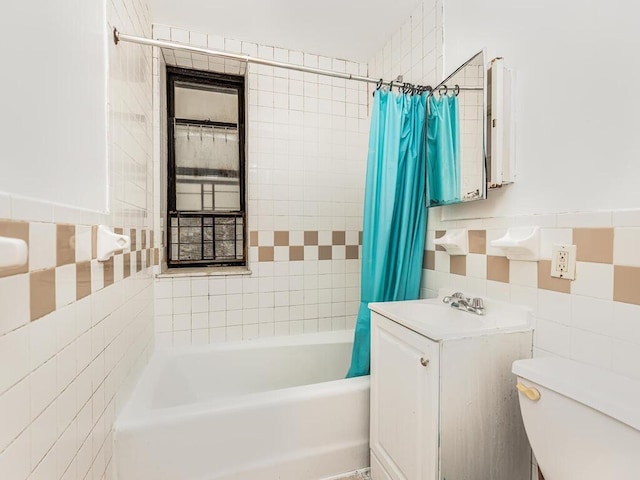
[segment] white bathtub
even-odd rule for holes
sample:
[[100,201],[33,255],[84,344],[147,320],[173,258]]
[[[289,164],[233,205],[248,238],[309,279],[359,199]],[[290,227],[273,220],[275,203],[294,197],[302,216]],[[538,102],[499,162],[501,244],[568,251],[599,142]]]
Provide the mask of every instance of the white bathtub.
[[369,377],[343,379],[349,364],[353,333],[345,331],[283,337],[216,346],[188,347],[156,352],[143,373],[129,401],[114,425],[115,465],[119,480],[318,480],[369,466]]

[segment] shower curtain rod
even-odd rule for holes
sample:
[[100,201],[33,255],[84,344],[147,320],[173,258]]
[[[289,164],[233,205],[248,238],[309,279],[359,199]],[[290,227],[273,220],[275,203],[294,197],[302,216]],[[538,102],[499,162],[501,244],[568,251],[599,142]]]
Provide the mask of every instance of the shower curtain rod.
[[171,41],[149,39],[149,38],[125,34],[120,32],[115,27],[113,30],[113,40],[116,45],[121,41],[156,47],[183,51],[236,60],[244,62],[267,66],[270,66],[326,76],[375,84],[401,88],[420,88],[426,91],[431,91],[432,87],[428,85],[426,86],[414,85],[410,83],[401,81],[399,76],[397,80],[385,81],[364,76],[305,66],[254,57],[248,55],[232,53],[193,46]]

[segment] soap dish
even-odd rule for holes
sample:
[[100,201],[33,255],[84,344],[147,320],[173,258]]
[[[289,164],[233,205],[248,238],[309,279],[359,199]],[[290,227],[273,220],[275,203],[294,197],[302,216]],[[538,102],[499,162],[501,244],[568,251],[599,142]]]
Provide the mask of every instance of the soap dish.
[[467,255],[469,250],[468,247],[468,233],[467,229],[455,229],[453,230],[447,230],[444,236],[441,237],[434,240],[434,244],[443,247],[449,255]]
[[491,247],[502,249],[505,253],[508,259],[512,260],[529,261],[537,261],[540,257],[540,234],[539,227],[517,227],[509,228],[504,236],[489,243]]

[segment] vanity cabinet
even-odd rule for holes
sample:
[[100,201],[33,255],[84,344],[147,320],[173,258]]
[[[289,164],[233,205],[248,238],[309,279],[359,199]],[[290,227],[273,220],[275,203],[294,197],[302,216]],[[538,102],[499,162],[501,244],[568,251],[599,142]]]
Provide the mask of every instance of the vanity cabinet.
[[521,420],[514,376],[510,373],[513,360],[531,357],[532,333],[529,327],[479,328],[473,323],[492,322],[465,312],[453,312],[435,304],[424,313],[431,315],[443,314],[444,327],[438,324],[438,318],[431,318],[430,325],[421,323],[415,308],[411,309],[416,318],[402,323],[402,304],[415,302],[396,302],[387,304],[372,304],[371,357],[371,427],[370,431],[371,471],[373,480],[529,480],[531,476],[531,453]]

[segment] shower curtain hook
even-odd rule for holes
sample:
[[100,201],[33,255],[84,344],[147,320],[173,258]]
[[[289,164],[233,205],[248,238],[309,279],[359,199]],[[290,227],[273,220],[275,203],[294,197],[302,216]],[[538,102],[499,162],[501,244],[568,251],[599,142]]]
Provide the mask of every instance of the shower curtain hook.
[[376,85],[376,90],[378,90],[382,87],[383,83],[383,78],[380,78]]
[[[440,93],[441,98],[444,94],[445,97],[447,95],[448,89],[447,85],[442,85],[439,93]],[[442,88],[444,88],[444,93],[442,92]]]
[[457,97],[459,95],[460,91],[460,87],[457,83],[455,86],[455,90],[454,95]]

